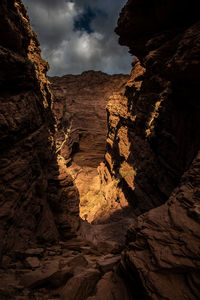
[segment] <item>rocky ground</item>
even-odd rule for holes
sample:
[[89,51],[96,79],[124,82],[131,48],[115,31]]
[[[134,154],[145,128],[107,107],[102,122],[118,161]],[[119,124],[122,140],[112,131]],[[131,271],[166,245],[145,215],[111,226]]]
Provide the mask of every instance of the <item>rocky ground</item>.
[[18,251],[14,251],[11,256],[3,256],[2,268],[0,270],[0,282],[1,280],[0,294],[1,300],[8,299],[25,300],[29,299],[40,300],[50,300],[64,299],[62,300],[86,299],[90,300],[95,299],[99,300],[104,299],[114,299],[118,300],[125,299],[132,299],[131,294],[129,290],[118,274],[120,274],[119,264],[120,258],[120,253],[121,249],[116,247],[113,243],[105,242],[99,242],[96,246],[89,242],[84,241],[81,239],[76,238],[66,242],[61,242],[55,246],[48,246],[41,248],[30,248],[23,252]]

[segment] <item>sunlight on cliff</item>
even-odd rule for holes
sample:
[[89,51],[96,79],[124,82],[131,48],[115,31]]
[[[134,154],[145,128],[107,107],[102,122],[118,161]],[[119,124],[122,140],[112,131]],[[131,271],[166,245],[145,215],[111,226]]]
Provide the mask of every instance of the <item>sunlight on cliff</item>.
[[134,184],[134,179],[136,175],[136,170],[132,169],[134,168],[126,162],[123,162],[120,167],[119,172],[122,177],[127,182],[128,186],[132,188],[133,191],[135,189]]
[[155,103],[154,110],[151,115],[151,117],[148,123],[148,126],[146,130],[146,136],[149,136],[152,132],[154,128],[154,124],[153,124],[155,120],[155,119],[159,117],[159,113],[158,113],[160,106],[162,102],[161,100],[159,101],[158,101]]

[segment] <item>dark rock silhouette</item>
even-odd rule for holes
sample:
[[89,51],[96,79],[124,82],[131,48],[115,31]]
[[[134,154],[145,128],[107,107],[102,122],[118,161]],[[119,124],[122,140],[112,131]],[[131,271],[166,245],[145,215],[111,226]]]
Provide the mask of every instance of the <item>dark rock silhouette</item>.
[[39,43],[36,36],[30,27],[25,9],[20,1],[2,1],[0,5],[0,25],[2,29],[0,33],[1,45],[0,52],[1,68],[0,72],[1,82],[1,107],[0,120],[1,142],[0,176],[1,184],[0,194],[1,200],[0,204],[1,218],[0,224],[1,242],[1,248],[2,254],[11,249],[19,249],[28,246],[31,241],[43,240],[47,242],[57,241],[58,237],[58,232],[54,222],[54,218],[47,200],[48,180],[48,169],[50,162],[54,160],[54,144],[53,140],[54,128],[54,119],[52,115],[50,107],[51,103],[51,95],[45,75],[48,68],[47,64],[40,56]]
[[[103,172],[108,172],[110,176],[120,178],[119,186],[129,201],[135,208],[136,214],[153,209],[139,216],[128,232],[127,237],[128,248],[122,255],[122,268],[131,281],[137,299],[199,299],[200,291],[199,259],[200,255],[199,249],[200,245],[199,233],[200,225],[199,200],[200,202],[199,185],[200,168],[199,164],[200,132],[199,88],[200,28],[199,17],[197,13],[197,2],[184,0],[181,4],[177,1],[129,1],[122,11],[116,31],[120,36],[120,43],[129,46],[130,52],[138,57],[133,66],[131,78],[122,94],[115,99],[111,99],[108,109],[109,121],[109,129],[107,150],[109,158],[106,162]],[[120,112],[116,119],[116,109]]]
[[[78,195],[75,188],[73,196],[74,209],[68,209],[70,200],[68,191],[73,189],[73,184],[70,176],[64,168],[60,171],[62,162],[58,158],[54,141],[55,129],[55,120],[51,110],[52,98],[46,74],[49,65],[41,58],[39,44],[36,34],[31,30],[26,11],[21,1],[3,1],[0,5],[1,46],[0,50],[1,68],[0,74],[1,80],[1,102],[0,121],[1,143],[0,174],[1,185],[0,194],[0,218],[1,256],[11,250],[17,250],[29,247],[32,243],[45,242],[49,243],[58,241],[60,235],[66,231],[70,232],[69,228],[77,229],[79,222],[78,207]],[[61,216],[64,212],[65,216],[61,220]],[[66,201],[61,201],[62,196]]]

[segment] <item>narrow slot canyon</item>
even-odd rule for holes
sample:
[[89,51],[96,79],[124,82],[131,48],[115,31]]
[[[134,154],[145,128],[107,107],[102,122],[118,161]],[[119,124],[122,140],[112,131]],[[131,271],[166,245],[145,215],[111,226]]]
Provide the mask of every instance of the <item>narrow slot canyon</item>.
[[[120,13],[115,31],[119,38],[119,45],[128,47],[132,61],[130,74],[110,74],[96,70],[95,59],[99,59],[104,66],[116,70],[111,62],[122,66],[127,62],[120,51],[107,39],[105,44],[103,35],[95,33],[94,26],[106,28],[110,10],[114,16],[111,4],[100,4],[108,9],[107,13],[88,1],[83,1],[87,5],[82,7],[79,0],[55,2],[36,0],[37,9],[36,20],[44,12],[44,20],[40,20],[44,27],[46,15],[50,30],[47,37],[53,50],[48,52],[44,46],[43,53],[47,53],[53,70],[59,67],[65,69],[69,61],[80,71],[81,61],[75,62],[74,52],[81,57],[76,38],[82,43],[83,63],[91,55],[95,70],[89,69],[79,73],[54,75],[48,72],[49,64],[42,58],[39,39],[31,27],[35,27],[28,17],[30,2],[19,0],[1,0],[0,8],[0,191],[0,300],[7,300],[196,300],[200,299],[200,110],[199,102],[200,24],[196,0],[170,1],[127,0]],[[60,48],[68,44],[76,48],[66,47],[69,58],[62,67],[57,61],[62,58],[61,50],[53,47],[60,37],[57,31],[55,40],[51,37],[50,13],[38,9],[62,4],[69,9],[65,14],[59,6],[58,23],[65,20],[67,26],[62,31],[70,31],[70,19],[73,15],[72,43],[60,41]],[[88,40],[94,48],[88,48]],[[111,57],[102,57],[108,53]],[[112,34],[108,27],[107,34]],[[98,51],[93,58],[93,51]]]
[[[81,219],[86,220],[90,223],[100,218],[101,212],[101,207],[106,206],[104,198],[100,191],[100,176],[98,172],[101,163],[103,162],[106,149],[107,125],[107,119],[106,106],[112,94],[117,92],[125,84],[129,77],[128,75],[108,75],[101,72],[89,71],[79,75],[68,75],[61,77],[53,77],[49,78],[54,97],[54,103],[53,112],[57,119],[58,123],[57,153],[65,160],[69,172],[74,179],[74,182],[79,192],[80,203],[79,207]],[[107,208],[107,214],[109,214],[110,208]]]
[[69,194],[65,195],[67,202],[71,197],[71,213],[76,215],[77,210],[79,211],[80,223],[79,233],[82,237],[96,245],[100,243],[108,243],[108,246],[118,249],[125,243],[125,235],[128,228],[131,224],[135,214],[125,197],[119,197],[119,191],[117,187],[117,180],[114,178],[107,183],[103,182],[104,173],[104,158],[106,150],[107,126],[107,116],[106,107],[111,99],[118,96],[123,89],[129,77],[128,75],[110,75],[100,72],[88,71],[78,75],[66,75],[62,77],[48,77],[53,95],[53,112],[57,122],[58,129],[55,136],[56,148],[60,173],[66,172],[70,177],[77,195],[76,202],[70,187]]

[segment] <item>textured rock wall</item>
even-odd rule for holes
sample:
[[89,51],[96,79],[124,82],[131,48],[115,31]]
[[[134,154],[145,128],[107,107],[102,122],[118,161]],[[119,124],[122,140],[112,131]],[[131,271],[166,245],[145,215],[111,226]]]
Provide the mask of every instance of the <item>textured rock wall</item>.
[[[122,268],[134,287],[136,299],[199,299],[200,273],[199,275],[200,243],[199,229],[200,223],[200,214],[199,207],[200,203],[199,184],[200,169],[198,152],[200,147],[200,122],[199,91],[200,25],[197,13],[197,3],[193,1],[183,1],[180,6],[179,1],[151,1],[129,0],[121,14],[116,31],[120,36],[120,43],[129,46],[130,52],[139,58],[134,62],[131,78],[120,93],[111,98],[107,106],[109,128],[105,163],[101,165],[102,185],[104,186],[117,178],[118,201],[122,201],[124,197],[135,207],[136,214],[149,211],[137,218],[127,235],[127,249],[122,256]],[[150,210],[160,205],[160,207]]]
[[184,299],[199,299],[200,291],[200,215],[200,155],[198,154],[188,170],[184,174],[178,187],[174,190],[165,204],[146,213],[138,217],[134,224],[130,227],[127,234],[128,248],[122,255],[122,267],[124,272],[128,275],[132,282],[133,288],[138,299],[168,299],[170,300],[175,299],[179,300]]
[[[59,156],[65,159],[68,166],[68,170],[74,179],[74,183],[78,189],[80,201],[79,210],[80,217],[85,220],[86,215],[88,223],[94,221],[101,215],[109,217],[111,213],[120,207],[117,202],[108,202],[105,198],[100,190],[100,181],[97,170],[97,167],[104,158],[106,144],[107,126],[107,116],[105,107],[109,97],[115,91],[119,90],[124,84],[128,80],[129,76],[120,74],[116,75],[110,75],[100,72],[88,71],[78,75],[66,75],[62,77],[55,77],[49,78],[54,96],[54,100],[53,111],[57,119],[57,126],[58,130],[55,136],[56,145]],[[114,203],[114,207],[111,206]]]
[[[0,38],[1,42],[0,51],[0,61],[1,65],[0,76],[0,137],[1,141],[0,175],[0,236],[1,242],[0,249],[2,253],[12,249],[16,250],[21,248],[30,246],[30,242],[52,242],[58,240],[58,232],[50,206],[50,199],[54,192],[57,196],[58,187],[62,185],[64,189],[66,185],[66,175],[59,179],[59,171],[54,142],[54,119],[51,112],[51,95],[45,74],[48,68],[47,63],[41,58],[39,44],[36,36],[30,27],[24,6],[20,0],[16,1],[9,0],[0,2]],[[56,206],[59,207],[59,201]]]
[[105,151],[105,143],[107,131],[107,117],[105,108],[108,99],[110,95],[127,81],[129,77],[128,75],[109,75],[101,72],[87,71],[79,75],[66,75],[62,77],[55,77],[49,78],[54,96],[54,103],[53,110],[58,122],[58,133],[56,139],[58,153],[67,159],[71,158],[80,165],[83,166],[97,167],[98,165],[103,159]]
[[[132,54],[136,54],[140,58],[134,62],[131,78],[124,89],[117,95],[111,98],[107,106],[109,129],[107,143],[107,152],[105,166],[102,171],[103,175],[107,173],[120,179],[120,187],[135,208],[137,213],[140,213],[165,202],[178,183],[183,173],[190,165],[200,146],[199,133],[200,129],[199,118],[198,90],[199,80],[198,70],[199,64],[199,24],[196,20],[196,14],[188,15],[185,10],[178,12],[184,14],[178,16],[179,22],[170,18],[170,25],[166,15],[161,18],[166,9],[158,5],[159,20],[147,10],[146,5],[141,1],[129,1],[122,12],[116,32],[120,35],[120,42],[129,46]],[[170,17],[174,14],[174,5],[166,1]],[[146,16],[153,20],[152,30],[146,20]],[[183,8],[188,3],[183,2]],[[147,29],[148,34],[144,35]],[[163,28],[159,23],[163,23]]]

